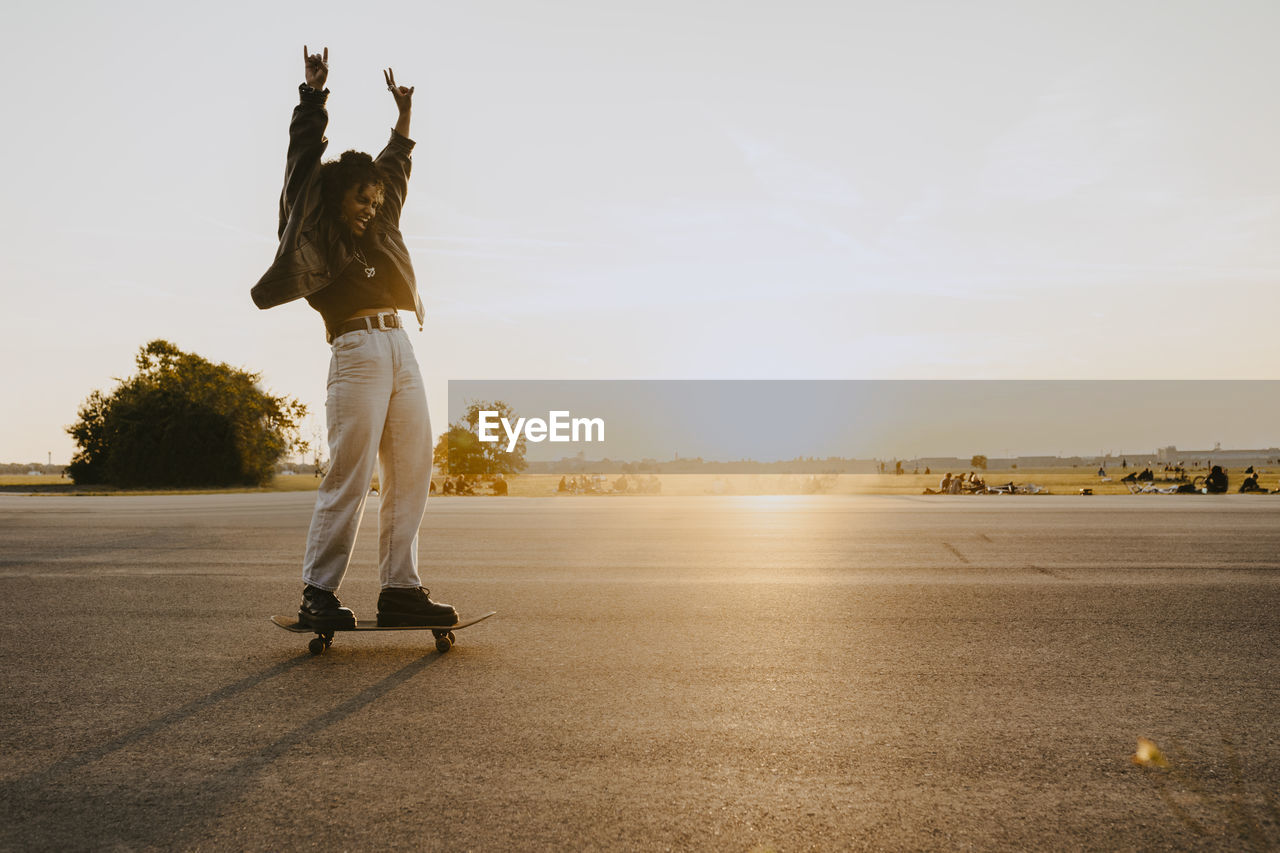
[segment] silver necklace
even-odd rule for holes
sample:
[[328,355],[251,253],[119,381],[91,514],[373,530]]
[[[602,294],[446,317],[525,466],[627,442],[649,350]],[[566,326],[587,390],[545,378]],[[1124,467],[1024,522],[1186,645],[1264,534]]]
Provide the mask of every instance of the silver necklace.
[[370,265],[368,260],[357,248],[353,252],[355,260],[362,266],[363,266],[366,277],[371,278],[376,274],[376,267]]

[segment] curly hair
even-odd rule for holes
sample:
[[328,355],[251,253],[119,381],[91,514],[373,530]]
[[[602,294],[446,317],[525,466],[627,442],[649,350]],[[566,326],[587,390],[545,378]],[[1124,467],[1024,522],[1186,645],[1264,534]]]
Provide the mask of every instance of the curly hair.
[[355,150],[349,150],[341,154],[340,159],[324,162],[320,168],[321,194],[323,207],[327,215],[336,220],[340,220],[340,205],[347,190],[354,186],[371,186],[381,193],[385,188],[384,180],[371,155]]

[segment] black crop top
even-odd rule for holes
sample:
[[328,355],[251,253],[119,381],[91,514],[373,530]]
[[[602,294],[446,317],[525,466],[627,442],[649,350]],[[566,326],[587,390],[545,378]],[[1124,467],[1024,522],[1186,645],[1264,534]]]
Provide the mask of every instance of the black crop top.
[[[393,306],[395,301],[389,286],[392,274],[392,260],[379,250],[374,249],[367,253],[368,267],[355,260],[329,285],[306,297],[308,303],[321,313],[330,336],[339,324],[360,310]],[[368,274],[369,268],[374,271],[373,275]]]

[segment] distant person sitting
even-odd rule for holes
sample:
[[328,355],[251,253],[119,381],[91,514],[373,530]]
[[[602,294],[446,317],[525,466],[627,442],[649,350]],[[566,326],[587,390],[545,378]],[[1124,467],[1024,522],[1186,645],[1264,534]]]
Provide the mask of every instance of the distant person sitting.
[[1257,474],[1251,474],[1245,478],[1238,490],[1239,493],[1264,493],[1267,491],[1259,486]]
[[952,481],[952,474],[948,471],[939,483],[938,494],[949,494]]
[[501,474],[497,474],[492,483],[492,488],[494,496],[504,496],[508,495],[508,485],[504,478]]
[[1228,489],[1228,478],[1226,473],[1220,466],[1214,465],[1205,480],[1205,494],[1225,494]]
[[964,485],[965,474],[961,472],[957,477],[953,478],[949,486],[948,493],[956,495],[962,494]]
[[1154,481],[1154,475],[1149,468],[1145,468],[1142,472],[1137,475],[1136,479],[1140,481]]
[[1097,472],[1097,476],[1102,477],[1107,476],[1106,472],[1105,467],[1100,466]]
[[562,475],[560,479],[557,487],[557,491],[561,493],[567,492],[569,489],[566,479],[566,477]]
[[450,495],[454,493],[454,483],[450,477],[446,477],[442,486],[442,493],[445,495]]

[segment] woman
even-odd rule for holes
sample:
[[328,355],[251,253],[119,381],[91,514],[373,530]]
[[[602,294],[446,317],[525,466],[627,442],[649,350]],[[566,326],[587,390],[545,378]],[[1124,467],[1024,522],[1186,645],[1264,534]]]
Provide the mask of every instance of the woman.
[[304,297],[323,317],[332,352],[328,374],[326,410],[330,465],[319,490],[308,535],[303,568],[304,591],[298,621],[321,630],[355,626],[355,616],[335,595],[347,570],[376,461],[380,463],[379,572],[382,590],[377,605],[378,626],[451,625],[458,620],[453,606],[431,601],[417,573],[418,529],[423,518],[430,480],[431,435],[423,380],[397,310],[413,310],[421,326],[423,310],[399,221],[411,168],[409,132],[413,87],[397,86],[391,68],[382,73],[399,112],[389,143],[376,158],[357,151],[346,151],[339,160],[320,163],[326,145],[327,53],[310,55],[304,45],[305,80],[292,115],[285,181],[280,203],[279,247],[274,264],[251,291],[256,304],[263,309]]

